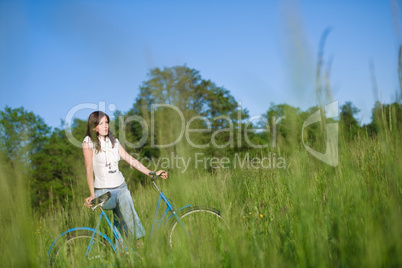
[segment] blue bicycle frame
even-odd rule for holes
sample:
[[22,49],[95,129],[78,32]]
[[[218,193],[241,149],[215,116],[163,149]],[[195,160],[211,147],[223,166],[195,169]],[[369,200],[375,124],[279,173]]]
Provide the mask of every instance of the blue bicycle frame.
[[[172,205],[163,193],[157,186],[153,180],[152,183],[159,193],[159,196],[155,211],[153,223],[151,228],[150,237],[151,239],[156,222],[158,224],[157,228],[159,229],[162,223],[165,224],[172,217],[174,217],[181,226],[186,230],[186,228],[182,221],[180,219],[173,207]],[[167,205],[166,209],[164,213],[158,221],[157,219],[157,215],[161,201],[162,199],[166,204]],[[186,206],[185,206],[178,209],[177,211],[179,211],[185,208],[192,206],[191,204]],[[163,220],[165,217],[169,212],[171,212],[171,216],[170,214],[166,219],[167,220]]]
[[[102,207],[106,200],[92,208],[93,211],[98,207],[101,211],[97,224],[96,228],[84,227],[80,227],[72,228],[64,232],[53,242],[48,251],[48,255],[50,255],[52,249],[56,242],[62,237],[70,232],[74,232],[79,230],[83,230],[90,231],[93,233],[89,244],[86,251],[86,255],[90,257],[91,250],[95,240],[94,239],[95,235],[98,234],[109,242],[115,253],[121,250],[128,251],[128,248],[124,244],[123,238],[117,228],[113,225],[104,211]],[[192,204],[182,207],[177,210],[175,210],[170,202],[163,193],[157,186],[152,179],[153,186],[154,185],[159,193],[159,196],[149,237],[151,239],[156,223],[158,230],[161,226],[163,222],[163,226],[170,218],[174,217],[179,224],[186,230],[185,226],[176,212],[181,211],[181,210],[192,206]],[[115,243],[105,234],[99,231],[101,222],[104,217],[112,230],[116,243]],[[157,217],[160,205],[162,199],[165,202],[167,207],[163,215],[158,220]],[[170,211],[172,213],[165,220],[165,218]]]

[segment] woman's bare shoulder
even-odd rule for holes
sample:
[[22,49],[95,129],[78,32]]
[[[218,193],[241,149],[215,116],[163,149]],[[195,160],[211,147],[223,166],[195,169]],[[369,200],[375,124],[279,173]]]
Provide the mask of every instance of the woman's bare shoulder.
[[83,148],[92,149],[93,149],[93,143],[90,137],[88,136],[86,136],[83,141],[82,146]]

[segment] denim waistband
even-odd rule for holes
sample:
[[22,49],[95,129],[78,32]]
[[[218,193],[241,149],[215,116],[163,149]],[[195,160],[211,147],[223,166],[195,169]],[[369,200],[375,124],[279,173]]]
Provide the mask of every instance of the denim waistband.
[[96,190],[112,189],[116,189],[126,187],[126,182],[123,182],[122,184],[116,187],[110,188],[93,188]]

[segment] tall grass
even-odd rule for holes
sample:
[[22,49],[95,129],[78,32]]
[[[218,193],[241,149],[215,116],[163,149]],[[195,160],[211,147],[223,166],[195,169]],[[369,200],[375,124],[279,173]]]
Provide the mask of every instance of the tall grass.
[[[286,155],[286,169],[264,169],[244,168],[215,170],[211,173],[200,170],[193,170],[182,173],[172,171],[169,180],[159,182],[160,187],[175,203],[177,207],[190,203],[218,207],[230,226],[230,231],[223,236],[221,250],[216,258],[196,259],[186,252],[171,251],[159,235],[150,247],[147,243],[141,261],[136,255],[116,256],[116,263],[121,267],[134,265],[147,266],[228,266],[241,267],[245,266],[270,267],[294,266],[309,267],[313,266],[340,267],[360,266],[369,267],[396,267],[402,265],[402,193],[401,136],[389,135],[385,138],[381,136],[374,138],[361,135],[351,142],[340,141],[339,164],[335,169],[310,156],[303,148],[293,148],[293,152]],[[82,206],[86,191],[84,172],[76,178],[81,182],[75,192],[71,207],[66,209],[55,203],[44,216],[30,210],[28,185],[24,173],[3,160],[0,168],[1,199],[0,214],[0,262],[2,267],[43,267],[46,263],[47,251],[51,243],[62,231],[75,226],[94,226],[98,215]],[[135,184],[127,177],[128,184],[133,196],[136,208],[148,233],[152,222],[157,196],[150,185]]]
[[37,254],[35,245],[39,237],[35,237],[35,229],[30,208],[28,192],[28,184],[25,179],[24,169],[17,163],[12,164],[11,162],[0,159],[0,234],[0,262],[2,267],[32,267],[38,264]]

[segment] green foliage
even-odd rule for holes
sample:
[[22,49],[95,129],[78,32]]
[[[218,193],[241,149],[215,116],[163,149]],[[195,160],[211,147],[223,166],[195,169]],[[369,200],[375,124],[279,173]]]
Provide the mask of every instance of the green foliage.
[[[159,157],[172,152],[185,157],[200,151],[207,156],[227,157],[231,163],[227,168],[200,168],[183,173],[179,170],[171,170],[169,181],[161,181],[160,185],[177,207],[192,203],[220,208],[231,229],[230,233],[224,235],[218,258],[195,259],[189,252],[173,252],[161,242],[154,246],[152,256],[146,250],[141,261],[135,254],[128,257],[116,256],[116,265],[122,267],[135,265],[150,266],[280,266],[329,266],[398,267],[402,265],[401,221],[402,199],[401,137],[402,111],[400,103],[384,104],[376,103],[371,123],[361,128],[356,117],[358,110],[350,101],[342,105],[339,121],[329,120],[311,124],[303,130],[304,143],[320,152],[325,152],[326,123],[339,123],[339,166],[331,167],[313,157],[302,147],[301,132],[304,121],[321,108],[312,107],[306,111],[285,104],[271,105],[262,121],[247,125],[248,114],[246,109],[240,109],[229,91],[201,78],[198,71],[184,66],[151,70],[149,79],[141,86],[139,95],[131,110],[126,113],[116,111],[111,127],[129,152],[140,156]],[[47,251],[52,241],[62,232],[74,226],[94,226],[97,215],[82,206],[87,190],[81,147],[73,145],[68,139],[64,129],[55,129],[51,132],[41,118],[21,108],[13,109],[6,107],[0,114],[0,192],[3,204],[0,208],[0,263],[6,267],[40,267],[45,265]],[[132,192],[137,211],[149,234],[156,198],[155,192],[138,172],[122,163],[121,169]],[[233,146],[194,148],[183,139],[174,146],[160,150],[151,145],[151,117],[155,119],[153,138],[156,144],[165,144],[175,140],[180,131],[181,118],[177,111],[168,107],[151,108],[153,104],[167,104],[177,106],[183,114],[185,124],[190,124],[191,129],[210,129],[209,133],[190,133],[191,141],[197,144],[209,144],[213,133],[216,144],[224,145],[231,141],[227,129],[234,128]],[[237,157],[267,157],[282,156],[286,161],[282,166],[271,165],[267,168],[233,165]],[[86,121],[75,119],[70,129],[74,138],[81,142],[86,132]],[[268,131],[254,133],[248,132],[247,140],[253,144],[269,144],[268,148],[254,148],[246,141],[243,132],[247,128],[259,127]],[[147,142],[142,146],[135,146],[143,136],[143,122],[147,124],[146,130]],[[189,122],[195,116],[203,116],[205,120],[198,119]],[[243,136],[238,139],[238,129]]]
[[[219,208],[230,227],[230,232],[224,236],[225,241],[217,258],[194,259],[188,251],[172,252],[163,242],[163,232],[152,246],[152,255],[148,243],[140,260],[135,253],[128,255],[116,255],[116,265],[126,267],[135,265],[180,267],[185,266],[232,266],[279,267],[288,266],[309,267],[313,266],[338,267],[360,266],[365,267],[399,267],[402,263],[402,248],[400,223],[402,219],[402,169],[398,162],[402,154],[401,137],[388,136],[365,137],[360,136],[340,148],[340,165],[334,168],[316,160],[303,149],[295,150],[285,158],[288,163],[285,169],[263,169],[245,168],[216,170],[214,174],[203,172],[172,173],[168,181],[160,181],[159,185],[167,196],[175,201],[177,207],[190,203],[204,204]],[[62,232],[74,226],[95,226],[97,214],[82,206],[83,195],[79,198],[71,200],[70,208],[57,204],[47,211],[44,217],[30,212],[28,203],[22,199],[28,189],[13,186],[13,180],[4,180],[13,173],[13,169],[2,169],[0,176],[3,187],[1,192],[5,206],[1,206],[0,246],[2,251],[1,263],[8,267],[17,266],[41,266],[45,264],[47,251],[52,241]],[[128,181],[137,211],[149,234],[157,195],[150,185],[134,185],[133,181]]]
[[[268,126],[273,138],[278,140],[281,143],[285,142],[286,146],[292,146],[301,139],[299,133],[302,128],[301,111],[299,108],[295,108],[286,104],[275,105],[271,104],[271,106],[267,112],[266,116],[268,120]],[[273,140],[272,142],[277,142]]]
[[13,109],[7,106],[6,105],[4,111],[0,111],[0,151],[8,157],[12,162],[21,161],[27,164],[29,163],[29,158],[33,155],[41,150],[50,132],[50,128],[46,125],[41,117],[35,115],[31,112],[26,111],[23,107]]
[[78,174],[84,173],[85,168],[81,159],[82,155],[81,150],[68,141],[64,130],[55,129],[51,136],[43,146],[42,150],[31,157],[32,168],[30,176],[31,178],[31,196],[33,206],[43,211],[48,209],[58,202],[65,207],[72,201],[72,189],[76,187]]
[[0,195],[1,199],[0,212],[0,262],[2,267],[36,267],[40,266],[38,260],[38,252],[36,247],[36,242],[34,234],[34,220],[31,213],[31,207],[29,201],[29,184],[26,179],[27,167],[25,164],[18,161],[12,161],[6,156],[0,154]]
[[[119,137],[124,137],[127,145],[135,147],[131,152],[148,157],[158,157],[162,155],[178,154],[186,156],[191,152],[202,152],[212,156],[220,156],[248,147],[244,139],[239,142],[237,129],[242,128],[244,120],[248,119],[248,112],[240,107],[228,90],[217,86],[209,80],[202,79],[198,71],[184,66],[175,67],[162,69],[157,68],[150,70],[149,79],[140,86],[140,92],[132,109],[124,115],[120,113],[115,114],[122,117],[118,129]],[[195,129],[200,131],[189,131],[186,137],[184,132],[186,127],[191,130]],[[145,141],[140,147],[138,142],[145,136]],[[219,150],[212,146],[212,143],[216,144]],[[177,140],[182,134],[182,140]],[[171,146],[162,146],[168,144],[174,144]],[[156,145],[162,145],[159,149]]]
[[402,108],[401,104],[396,102],[391,104],[382,104],[377,101],[372,111],[372,122],[366,126],[366,128],[370,135],[375,135],[381,133],[385,134],[395,133],[396,135],[400,134],[402,130],[401,125],[402,127]]
[[345,136],[346,140],[350,140],[356,136],[359,130],[359,124],[355,117],[360,110],[356,107],[354,106],[352,102],[347,102],[339,108],[341,109],[340,115],[340,119],[342,131]]

